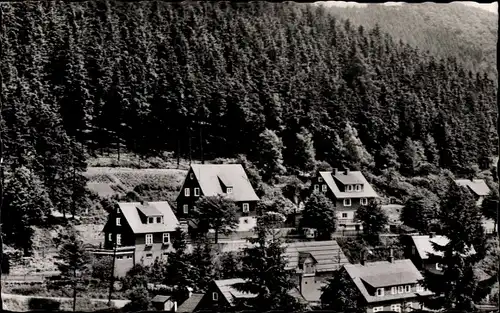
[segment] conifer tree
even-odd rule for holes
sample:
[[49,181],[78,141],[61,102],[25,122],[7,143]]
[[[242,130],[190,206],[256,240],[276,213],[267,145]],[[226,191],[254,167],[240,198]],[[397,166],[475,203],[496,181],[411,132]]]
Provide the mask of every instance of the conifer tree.
[[348,312],[359,313],[366,312],[366,305],[363,298],[358,289],[354,284],[345,269],[341,268],[334,273],[333,277],[329,279],[327,283],[321,290],[321,301],[322,309],[327,310],[331,310],[335,312]]
[[258,148],[258,153],[256,165],[259,167],[262,176],[265,181],[270,181],[274,180],[276,176],[284,173],[286,169],[283,165],[282,149],[283,149],[281,140],[274,131],[267,129],[258,136],[260,141],[256,148]]

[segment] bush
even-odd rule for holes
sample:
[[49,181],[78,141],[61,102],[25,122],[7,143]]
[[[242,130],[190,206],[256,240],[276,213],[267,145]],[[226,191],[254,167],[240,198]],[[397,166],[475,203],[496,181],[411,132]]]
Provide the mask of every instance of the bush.
[[11,292],[14,294],[24,295],[28,296],[29,295],[40,295],[44,293],[45,293],[46,290],[47,289],[41,286],[20,286],[16,288],[13,288]]
[[54,311],[60,310],[59,309],[61,304],[57,301],[52,299],[32,298],[28,301],[29,310],[33,310]]

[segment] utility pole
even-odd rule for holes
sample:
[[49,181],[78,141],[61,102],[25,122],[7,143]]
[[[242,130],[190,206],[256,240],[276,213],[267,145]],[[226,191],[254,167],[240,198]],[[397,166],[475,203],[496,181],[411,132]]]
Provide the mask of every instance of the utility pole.
[[[113,227],[113,247],[114,245],[113,253],[113,257],[111,271],[110,282],[108,300],[108,305],[111,305],[112,294],[114,286],[114,273],[116,257],[117,245],[116,222],[116,220]],[[115,209],[114,207],[113,216],[115,213],[117,204],[115,204]]]
[[[3,241],[1,215],[3,203],[4,191],[4,168],[3,149],[2,128],[3,116],[2,97],[0,94],[0,312],[3,312],[3,300],[1,295],[2,289],[1,287],[2,283],[3,259]],[[1,5],[0,8],[0,35],[3,35],[3,10]],[[0,81],[4,81],[3,80],[2,74],[0,70]],[[3,51],[0,51],[0,56],[3,55]],[[2,49],[1,46],[0,44],[0,49]]]

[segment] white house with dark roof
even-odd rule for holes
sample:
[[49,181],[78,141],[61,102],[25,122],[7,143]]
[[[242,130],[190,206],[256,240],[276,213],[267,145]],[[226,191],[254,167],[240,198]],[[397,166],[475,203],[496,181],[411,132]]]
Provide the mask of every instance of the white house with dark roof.
[[179,194],[176,200],[177,204],[177,216],[182,220],[188,220],[190,216],[190,212],[199,198],[203,196],[212,196],[223,195],[234,201],[239,208],[238,215],[240,219],[238,230],[245,231],[252,229],[255,225],[256,205],[259,198],[256,193],[249,180],[246,173],[241,164],[191,164]]
[[331,199],[336,209],[337,215],[338,225],[345,229],[351,230],[353,229],[357,230],[361,229],[361,224],[354,222],[354,215],[356,211],[360,206],[367,205],[369,201],[379,197],[375,191],[360,171],[351,171],[348,169],[341,171],[335,169],[332,171],[320,171],[312,182],[312,192],[321,192]]
[[467,187],[474,197],[476,201],[476,203],[479,207],[484,199],[485,195],[486,196],[490,193],[490,189],[484,180],[480,179],[475,179],[471,180],[467,179],[458,179],[454,181],[460,186]]
[[124,202],[118,203],[113,211],[108,215],[108,220],[103,229],[104,236],[104,249],[95,250],[94,253],[102,255],[112,255],[116,244],[117,275],[120,276],[125,274],[127,270],[135,264],[140,263],[147,265],[152,264],[156,258],[162,258],[166,257],[166,253],[171,249],[171,239],[179,223],[168,202],[164,201],[158,202]]
[[421,299],[433,294],[424,288],[419,282],[423,277],[411,260],[407,259],[403,260],[394,260],[393,258],[388,261],[370,262],[359,264],[346,264],[343,269],[359,291],[366,303],[368,313],[387,311],[399,312],[422,308]]

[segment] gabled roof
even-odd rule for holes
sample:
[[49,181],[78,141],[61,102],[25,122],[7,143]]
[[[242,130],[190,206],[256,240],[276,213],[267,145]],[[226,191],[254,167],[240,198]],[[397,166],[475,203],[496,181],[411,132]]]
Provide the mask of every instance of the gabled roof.
[[157,303],[164,303],[172,298],[170,297],[172,296],[160,295],[156,295],[152,300],[152,302]]
[[356,286],[368,303],[390,300],[416,297],[418,295],[429,295],[433,293],[427,291],[415,293],[391,294],[386,292],[384,296],[379,297],[370,294],[367,289],[367,284],[375,288],[380,287],[385,287],[408,284],[417,284],[423,277],[411,260],[406,259],[404,260],[396,260],[392,262],[385,261],[365,263],[365,265],[357,264],[347,264],[343,266]]
[[143,224],[139,215],[139,211],[138,207],[142,204],[139,202],[122,202],[118,204],[123,215],[132,230],[136,234],[145,233],[168,232],[173,232],[180,225],[170,206],[167,201],[161,201],[159,202],[149,202],[148,205],[152,207],[163,215],[163,223]]
[[468,187],[472,192],[478,196],[485,196],[489,194],[490,190],[485,181],[481,179],[470,180],[468,179],[457,179],[459,180],[455,180],[455,181],[458,185]]
[[[236,284],[245,283],[245,280],[240,278],[232,278],[234,279],[214,280],[215,284],[224,296],[226,300],[227,300],[229,304],[234,305],[234,299],[249,299],[257,297],[257,295],[240,291],[233,286]],[[305,304],[307,303],[304,298],[300,293],[297,288],[292,288],[288,293],[293,296]]]
[[178,313],[190,313],[195,311],[197,307],[204,295],[205,294],[193,294],[179,306],[177,310]]
[[337,270],[339,268],[344,264],[350,263],[335,240],[331,240],[329,241],[312,241],[285,243],[286,249],[284,257],[287,261],[287,269],[292,269],[297,268],[301,258],[301,254],[306,253],[312,256],[316,261],[316,272],[325,272]]
[[200,186],[202,192],[204,196],[214,196],[225,193],[221,185],[221,181],[226,187],[232,187],[233,189],[232,193],[227,195],[231,199],[238,202],[243,201],[258,201],[259,199],[250,183],[246,173],[241,164],[192,164],[190,170],[192,170]]
[[311,258],[316,264],[317,262],[317,260],[313,257],[311,253],[307,252],[299,252],[299,257],[298,264],[302,264],[309,258]]
[[[449,240],[447,237],[439,235],[433,236],[432,238],[428,235],[422,235],[418,236],[411,236],[412,240],[421,259],[424,260],[428,259],[429,254],[442,255],[441,251],[438,252],[434,250],[432,243],[433,242],[441,246],[444,246],[448,244]],[[475,253],[473,246],[468,253]]]
[[[360,171],[351,171],[346,176],[345,172],[338,172],[334,177],[333,172],[327,171],[319,172],[319,173],[329,188],[337,199],[350,198],[375,198],[379,196],[377,194]],[[363,191],[341,192],[339,188],[335,179],[347,184],[363,184]]]
[[240,291],[233,286],[236,284],[245,283],[245,280],[238,278],[233,279],[217,280],[214,281],[216,285],[220,291],[225,297],[229,304],[233,305],[235,299],[254,298],[257,296],[254,294],[248,293]]

